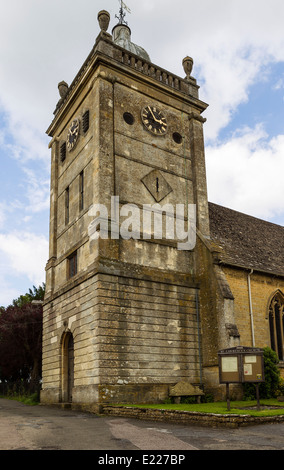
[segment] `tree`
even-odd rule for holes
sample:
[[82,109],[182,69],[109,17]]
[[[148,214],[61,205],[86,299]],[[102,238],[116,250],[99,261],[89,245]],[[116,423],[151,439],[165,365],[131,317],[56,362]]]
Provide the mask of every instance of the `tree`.
[[0,380],[12,383],[21,380],[30,392],[37,391],[41,376],[42,329],[42,302],[37,302],[33,303],[33,300],[43,300],[44,294],[44,285],[38,289],[33,286],[33,291],[30,289],[28,294],[26,294],[13,301],[13,304],[0,310]]
[[29,288],[29,292],[24,295],[20,295],[18,298],[13,300],[13,304],[11,305],[21,307],[33,301],[34,300],[44,300],[45,288],[45,284],[43,283],[42,285],[37,288],[33,285],[33,290]]

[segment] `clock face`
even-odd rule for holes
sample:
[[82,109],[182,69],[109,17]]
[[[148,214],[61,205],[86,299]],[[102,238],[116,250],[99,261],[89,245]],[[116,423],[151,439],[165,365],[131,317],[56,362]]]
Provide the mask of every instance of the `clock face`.
[[167,124],[166,119],[160,110],[158,109],[154,106],[146,106],[142,111],[142,121],[145,126],[147,130],[156,135],[164,135],[167,131]]
[[77,142],[79,135],[80,124],[78,119],[75,119],[71,124],[71,125],[68,131],[67,138],[67,147],[69,151],[73,149]]

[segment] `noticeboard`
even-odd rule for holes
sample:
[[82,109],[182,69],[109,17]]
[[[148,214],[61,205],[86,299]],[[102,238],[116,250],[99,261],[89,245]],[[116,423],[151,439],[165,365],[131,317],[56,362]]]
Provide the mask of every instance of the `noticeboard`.
[[229,383],[246,383],[244,382],[260,383],[265,381],[264,372],[263,350],[259,348],[255,348],[239,346],[239,347],[222,350],[218,352],[219,364],[219,378],[220,384]]

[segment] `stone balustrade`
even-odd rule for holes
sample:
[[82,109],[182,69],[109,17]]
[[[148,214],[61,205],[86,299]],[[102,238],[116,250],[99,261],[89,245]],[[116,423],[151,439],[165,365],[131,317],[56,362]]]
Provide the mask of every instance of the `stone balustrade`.
[[116,58],[118,61],[144,74],[176,90],[184,93],[193,95],[196,98],[198,98],[198,87],[195,79],[191,77],[188,79],[183,79],[179,77],[174,74],[167,71],[140,57],[135,55],[128,51],[120,49],[122,50],[117,51]]

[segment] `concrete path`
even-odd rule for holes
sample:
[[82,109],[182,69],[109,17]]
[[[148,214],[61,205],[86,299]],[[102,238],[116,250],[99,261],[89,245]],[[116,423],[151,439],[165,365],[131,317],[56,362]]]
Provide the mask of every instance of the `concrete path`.
[[96,416],[92,414],[43,406],[29,406],[12,400],[0,399],[0,450],[98,450],[104,459],[107,451],[112,455],[110,451],[119,451],[122,456],[124,451],[162,451],[162,455],[170,451],[174,456],[183,453],[191,458],[199,453],[191,451],[202,450],[284,450],[284,424],[276,424],[264,425],[235,429],[208,428],[197,426],[182,425],[122,418]]

